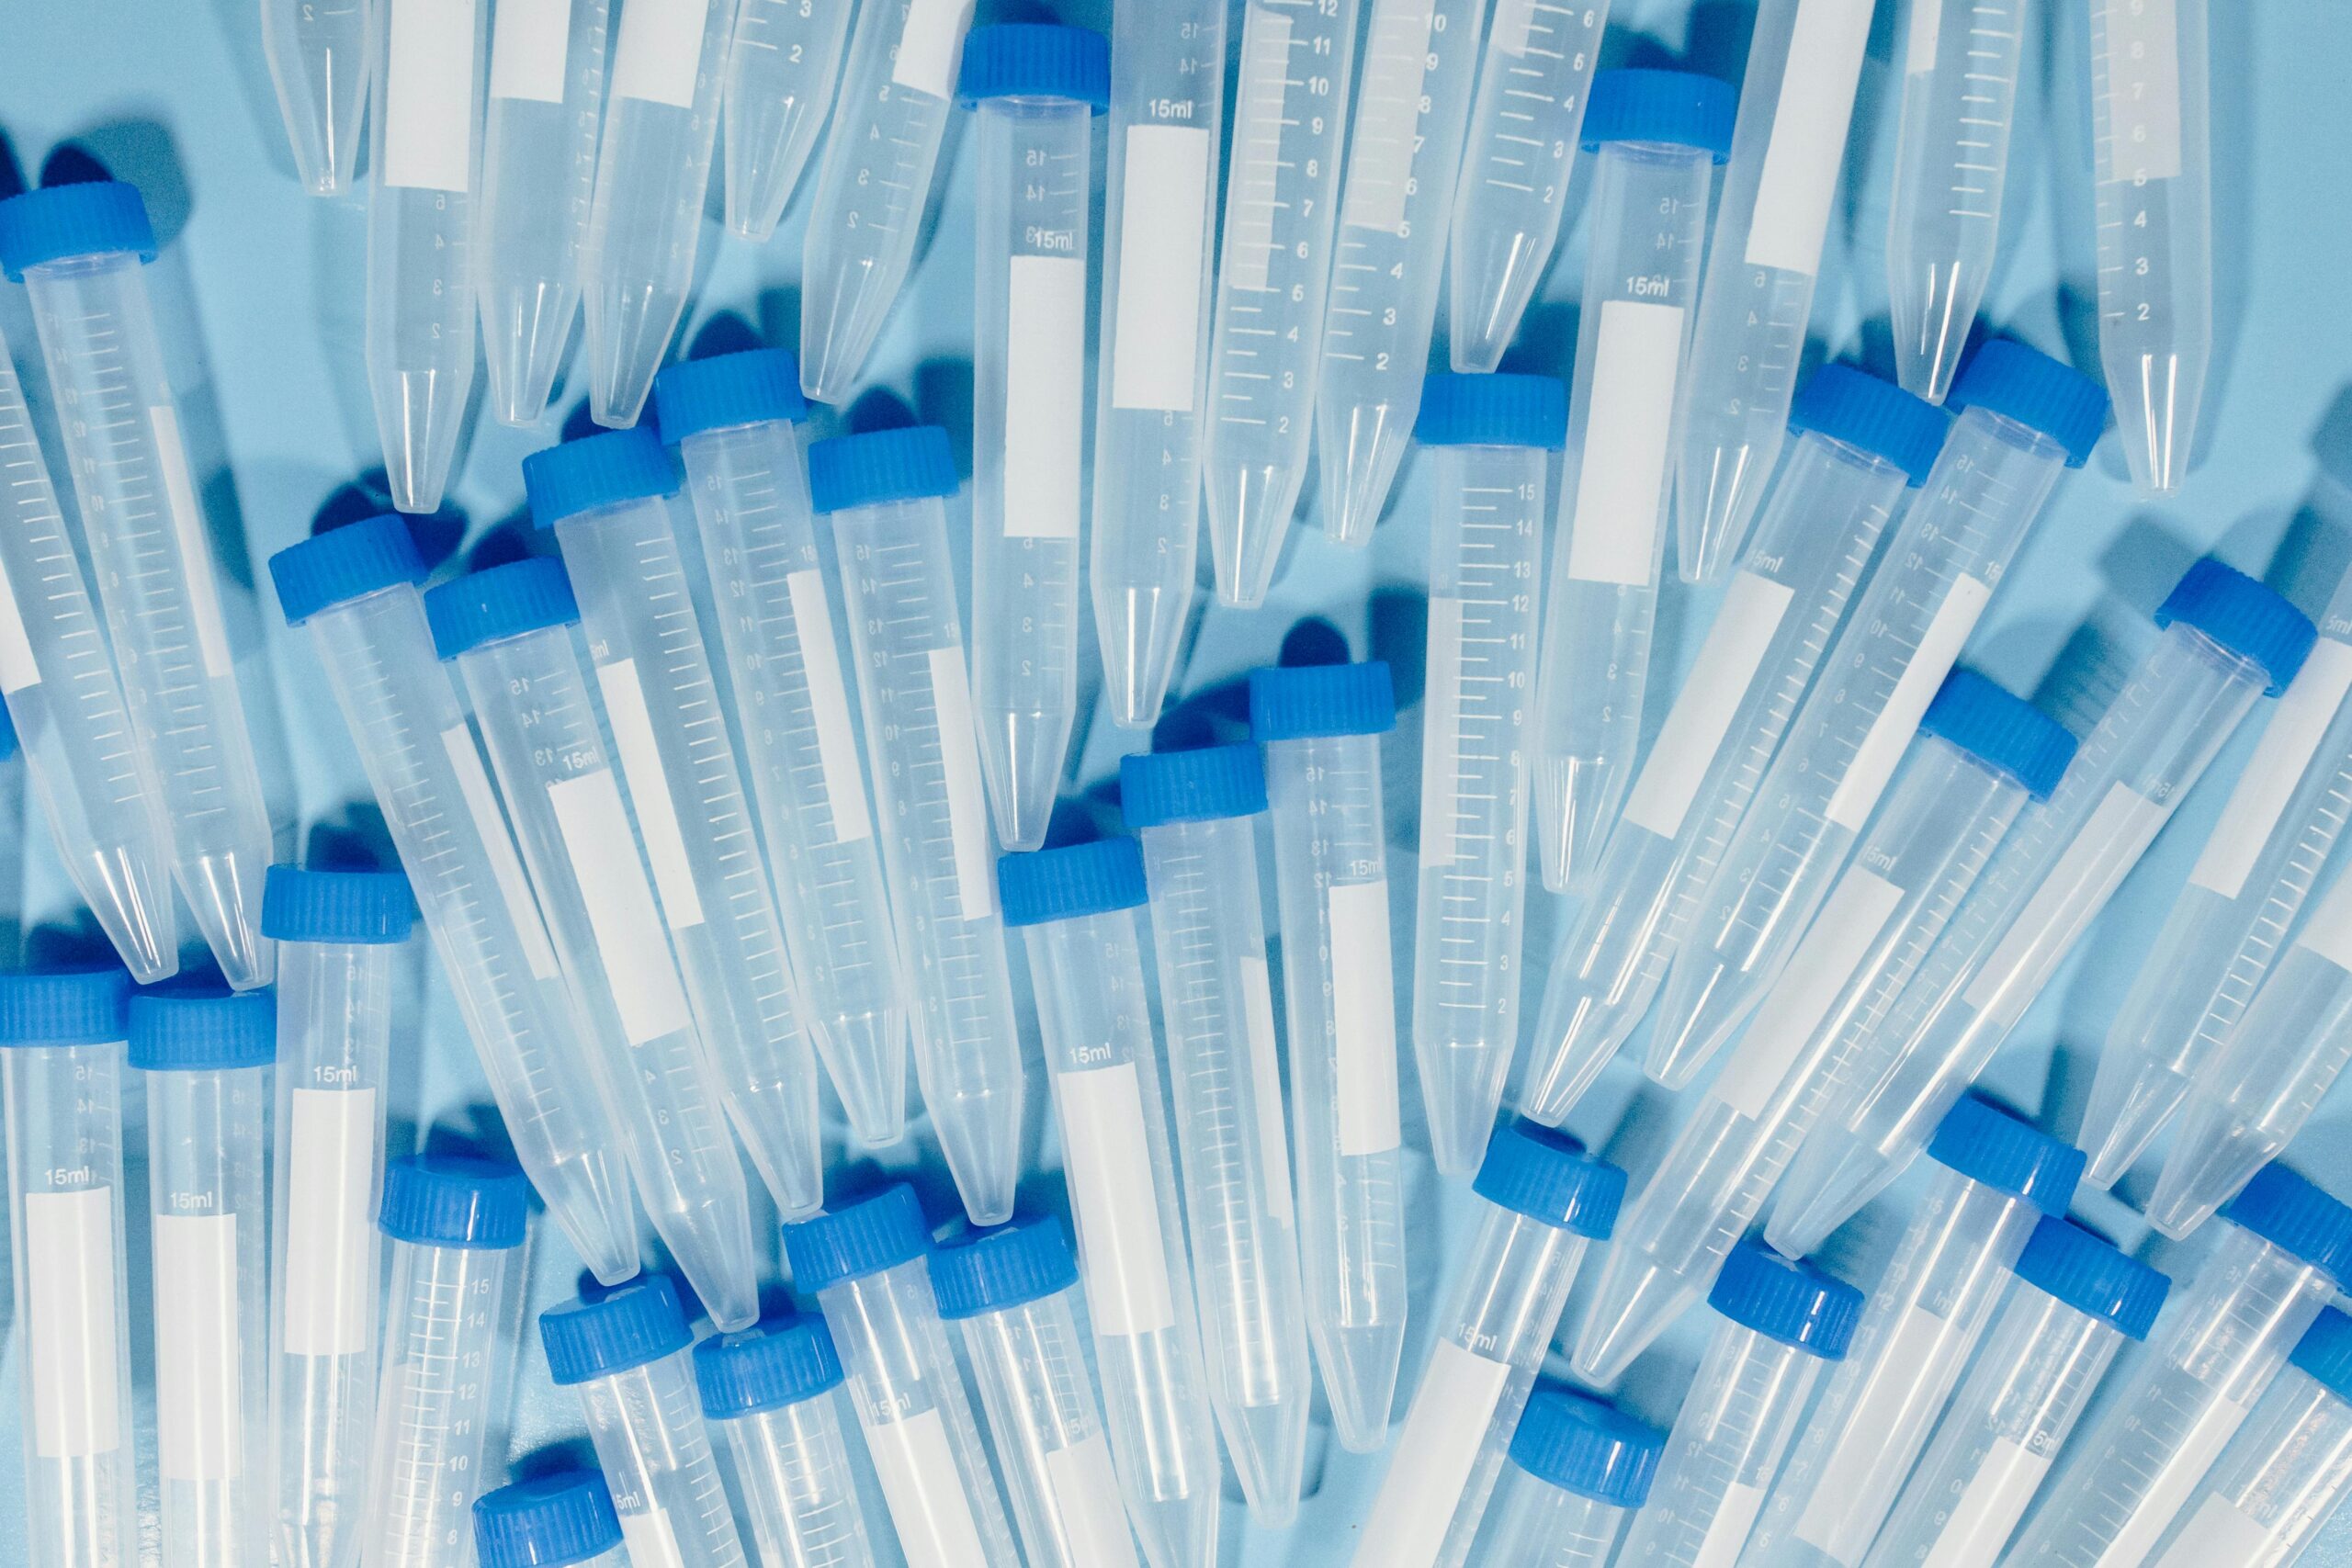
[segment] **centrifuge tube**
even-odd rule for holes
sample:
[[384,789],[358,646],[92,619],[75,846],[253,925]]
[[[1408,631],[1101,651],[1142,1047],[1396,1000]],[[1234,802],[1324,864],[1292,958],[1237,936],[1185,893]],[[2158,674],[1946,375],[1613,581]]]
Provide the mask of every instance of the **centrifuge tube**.
[[348,190],[354,175],[361,114],[366,99],[378,0],[346,0],[322,5],[311,0],[265,0],[260,8],[260,38],[300,184],[312,196],[333,197]]
[[1556,1383],[1539,1383],[1532,1393],[1507,1450],[1510,1461],[1490,1546],[1476,1559],[1483,1568],[1608,1568],[1625,1519],[1645,1506],[1667,1435]]
[[630,1568],[628,1544],[604,1478],[594,1471],[559,1471],[503,1487],[481,1496],[473,1505],[473,1532],[479,1568]]
[[831,109],[854,6],[853,0],[741,0],[726,57],[721,98],[725,220],[731,233],[755,243],[772,237]]
[[752,1331],[707,1337],[695,1347],[694,1363],[703,1416],[710,1430],[726,1439],[764,1568],[870,1568],[875,1558],[840,1422],[838,1391],[846,1377],[822,1319],[796,1315],[764,1322]]

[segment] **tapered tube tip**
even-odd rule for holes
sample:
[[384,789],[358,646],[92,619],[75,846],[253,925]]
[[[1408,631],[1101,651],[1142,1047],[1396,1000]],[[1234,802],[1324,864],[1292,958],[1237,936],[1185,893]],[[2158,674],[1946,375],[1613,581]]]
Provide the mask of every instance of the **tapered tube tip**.
[[1158,723],[1172,679],[1190,594],[1133,586],[1108,592],[1098,582],[1094,611],[1104,659],[1104,690],[1114,723],[1123,728],[1148,729]]
[[1442,1174],[1466,1179],[1477,1172],[1494,1124],[1510,1057],[1508,1042],[1416,1042],[1416,1058],[1433,1156]]
[[1031,852],[1042,848],[1057,794],[1074,718],[1070,712],[1055,713],[999,713],[983,723],[983,767],[999,841],[1009,853]]
[[1520,1112],[1543,1123],[1556,1126],[1596,1080],[1639,1017],[1627,1017],[1631,1010],[1570,981],[1559,982],[1566,995],[1547,994],[1538,1022],[1519,1099]]
[[1017,1081],[1007,1089],[952,1097],[925,1093],[933,1128],[971,1223],[983,1226],[1006,1223],[1012,1217],[1020,1169],[1021,1089]]
[[1328,496],[1325,507],[1325,533],[1337,543],[1356,547],[1368,545],[1385,507],[1405,451],[1407,411],[1388,404],[1365,404],[1348,409],[1340,419],[1317,419],[1321,468]]
[[1779,1191],[1765,1236],[1770,1245],[1788,1257],[1801,1257],[1815,1251],[1828,1236],[1901,1174],[1901,1165],[1878,1155],[1841,1128],[1819,1127],[1801,1153]]
[[837,1015],[811,1028],[819,1051],[841,1102],[852,1134],[867,1148],[884,1147],[899,1142],[906,1131],[905,1065],[907,1020],[902,1010],[890,1009],[852,1015]]
[[639,1273],[638,1217],[632,1190],[617,1159],[603,1150],[584,1152],[550,1168],[525,1156],[526,1169],[557,1224],[600,1284],[619,1285]]
[[1687,455],[1677,493],[1677,570],[1685,583],[1702,584],[1718,580],[1741,544],[1755,508],[1761,476],[1755,471],[1755,450],[1744,446]]
[[1210,1483],[1183,1496],[1160,1499],[1148,1498],[1130,1500],[1129,1516],[1148,1568],[1216,1568],[1219,1496],[1216,1485]]
[[1227,1405],[1218,1410],[1222,1432],[1253,1523],[1267,1529],[1287,1529],[1296,1518],[1302,1486],[1309,1404],[1304,1381],[1292,1398],[1253,1405]]
[[1735,971],[1712,952],[1685,949],[1673,969],[1648,1043],[1644,1068],[1650,1077],[1669,1089],[1681,1089],[1732,1039],[1751,1010],[1749,987],[1734,987]]
[[2205,367],[2201,355],[2140,355],[2128,361],[2125,375],[2110,375],[2118,432],[2136,490],[2146,495],[2168,495],[2179,490],[2188,466]]
[[268,857],[266,852],[258,855],[221,854],[184,861],[175,867],[175,876],[192,914],[226,981],[233,990],[247,990],[269,984],[274,976],[275,944],[260,934],[261,895]]
[[1205,479],[1218,600],[1234,607],[1253,608],[1262,604],[1276,571],[1296,503],[1302,475],[1291,471],[1256,469],[1211,472]]
[[2232,1116],[2222,1108],[2198,1106],[2187,1112],[2146,1210],[2151,1224],[2171,1239],[2184,1239],[2227,1201],[2285,1146],[2282,1142]]
[[1578,1378],[1598,1387],[1613,1386],[1638,1356],[1699,1297],[1703,1283],[1678,1277],[1658,1267],[1646,1252],[1611,1248],[1604,1256],[1603,1272],[1577,1334],[1571,1366]]
[[1537,832],[1541,872],[1547,891],[1566,894],[1580,888],[1598,867],[1606,848],[1617,811],[1623,770],[1599,768],[1591,758],[1568,757],[1550,764],[1539,762],[1536,793]]
[[2111,1049],[2102,1059],[2078,1139],[2079,1145],[2091,1151],[2084,1180],[2101,1190],[2114,1185],[2145,1152],[2188,1093],[2189,1078],[2161,1065]]
[[149,986],[176,974],[178,965],[176,913],[169,880],[143,846],[118,846],[99,851],[85,861],[86,875],[75,881],[102,929],[136,982]]
[[1396,1321],[1359,1326],[1326,1325],[1312,1334],[1335,1435],[1343,1449],[1355,1453],[1374,1453],[1385,1446],[1398,1377],[1405,1326],[1401,1314]]

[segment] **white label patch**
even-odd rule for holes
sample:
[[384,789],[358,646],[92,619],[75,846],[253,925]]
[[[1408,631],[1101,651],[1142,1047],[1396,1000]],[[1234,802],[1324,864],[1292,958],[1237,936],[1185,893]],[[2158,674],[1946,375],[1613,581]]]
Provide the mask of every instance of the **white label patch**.
[[467,810],[481,838],[498,891],[516,929],[530,972],[538,981],[555,978],[560,972],[539,910],[520,862],[508,824],[494,796],[469,728],[462,722],[445,731],[441,738]]
[[820,572],[810,568],[789,574],[786,583],[810,701],[822,782],[836,843],[860,841],[870,838],[871,823],[851,722],[846,688],[830,616],[829,600]]
[[1436,1564],[1512,1369],[1506,1363],[1481,1357],[1452,1342],[1441,1341],[1436,1347],[1395,1445],[1388,1470],[1361,1530],[1351,1568],[1430,1568]]
[[1459,771],[1462,694],[1464,601],[1454,597],[1431,597],[1428,602],[1419,860],[1424,872],[1451,867],[1458,855],[1454,838],[1457,811],[1455,783]]
[[1086,263],[1075,257],[1023,255],[1011,258],[1002,506],[1004,536],[1074,540],[1078,537],[1084,374]]
[[684,1568],[684,1561],[666,1510],[658,1506],[646,1512],[617,1514],[629,1568]]
[[1735,1568],[1767,1496],[1764,1488],[1732,1483],[1710,1521],[1689,1568]]
[[1904,890],[1853,864],[1836,886],[1778,980],[1774,983],[1711,1091],[1712,1098],[1750,1119],[1763,1116],[1797,1055],[1815,1036],[1902,899]]
[[893,59],[892,81],[899,86],[940,99],[949,98],[963,40],[970,22],[974,0],[908,0],[904,23]]
[[548,785],[548,796],[623,1032],[630,1045],[641,1045],[685,1027],[690,1020],[684,994],[616,785],[609,770],[601,769]]
[[1659,532],[1685,315],[1677,306],[1612,299],[1602,305],[1568,547],[1567,572],[1571,580],[1653,587],[1657,583]]
[[28,1193],[24,1200],[25,1255],[21,1261],[27,1312],[25,1375],[30,1382],[36,1454],[43,1460],[65,1460],[113,1453],[120,1450],[120,1347],[118,1341],[117,1284],[112,1188],[93,1187],[74,1190]]
[[1532,44],[1541,0],[1498,0],[1491,27],[1489,45],[1495,52],[1515,58],[1524,56]]
[[1865,826],[1936,693],[1940,688],[1991,596],[1991,588],[1975,578],[1963,575],[1953,580],[1883,707],[1854,752],[1826,808],[1828,820],[1859,834]]
[[2169,817],[2169,807],[2149,800],[2120,783],[2114,784],[2017,916],[1964,992],[1963,1002],[1979,1014],[1993,1014],[1997,1004],[1999,1021],[2015,1022]]
[[2352,972],[2352,874],[2341,873],[2316,910],[2308,917],[2295,943],[2343,969]]
[[1747,265],[1810,276],[1816,274],[1848,136],[1874,0],[1800,0],[1777,96],[1744,259]]
[[1119,234],[1119,259],[1111,404],[1114,409],[1192,412],[1195,406],[1201,317],[1203,262],[1209,231],[1207,204],[1216,151],[1209,131],[1193,127],[1136,125],[1125,131]]
[[1348,143],[1346,176],[1341,221],[1351,227],[1396,233],[1403,230],[1413,184],[1412,175],[1434,9],[1433,0],[1376,0],[1369,28],[1354,118]]
[[512,99],[560,104],[564,99],[572,0],[499,0],[492,20],[490,96],[494,99]]
[[0,564],[0,694],[12,694],[40,683],[40,673],[15,592],[5,570],[5,564]]
[[1286,1230],[1294,1225],[1294,1201],[1268,962],[1261,955],[1249,955],[1239,959],[1239,977],[1258,1130],[1261,1147],[1270,1217]]
[[1715,619],[1631,790],[1623,815],[1623,820],[1664,839],[1674,839],[1770,646],[1793,595],[1791,588],[1743,570],[1732,580]]
[[[1949,1511],[1943,1529],[1919,1568],[1996,1568],[2001,1551],[2048,1472],[2050,1457],[2034,1453],[2004,1438],[1995,1438],[1980,1467]],[[2199,1568],[2211,1568],[2233,1559],[2220,1557],[2204,1560]]]
[[1932,71],[1937,60],[1942,15],[1942,0],[1912,0],[1907,34],[1905,62],[1905,74],[1920,74]]
[[1386,881],[1382,881],[1332,886],[1328,892],[1330,1002],[1335,1032],[1338,1135],[1340,1155],[1351,1157],[1386,1153],[1401,1145],[1393,973]]
[[387,57],[383,63],[376,111],[385,116],[379,176],[387,186],[469,192],[472,170],[478,0],[384,0],[390,6]]
[[933,648],[927,656],[933,686],[934,718],[956,878],[959,916],[966,919],[986,919],[996,911],[995,892],[984,796],[966,670],[960,647]]
[[2273,1533],[2218,1493],[2210,1494],[2154,1568],[2214,1568],[2221,1564],[2253,1564],[2264,1562],[2264,1553],[2274,1547]]
[[2181,173],[2181,106],[2177,19],[2175,0],[2105,0],[2099,6],[2109,126],[2102,177],[2110,184],[2171,179]]
[[612,94],[615,99],[632,98],[687,109],[693,107],[710,0],[625,0],[615,53]]
[[1091,1070],[1057,1072],[1055,1076],[1068,1185],[1078,1223],[1088,1303],[1098,1332],[1125,1336],[1158,1331],[1174,1323],[1173,1301],[1141,1098],[1142,1085],[1134,1062]]
[[[1894,1469],[1889,1461],[1888,1448],[1898,1441],[1915,1447],[1928,1436],[1925,1423],[1914,1423],[1907,1431],[1900,1420],[1903,1404],[1922,1384],[1939,1384],[1948,1390],[1970,1345],[1951,1333],[1952,1322],[1915,1303],[1905,1306],[1866,1369],[1856,1369],[1859,1383],[1853,1402],[1843,1414],[1840,1435],[1813,1473],[1814,1486],[1792,1534],[1846,1562],[1859,1562],[1883,1521],[1909,1464]],[[1891,1473],[1897,1486],[1866,1485]]]
[[171,525],[182,557],[189,617],[206,674],[216,680],[232,675],[233,666],[218,595],[213,558],[188,466],[174,405],[162,403],[149,410]]
[[377,1154],[378,1100],[374,1089],[337,1090],[295,1089],[290,1093],[286,1247],[286,1293],[282,1307],[283,1348],[288,1355],[311,1357],[361,1354],[372,1350],[373,1266],[379,1237],[370,1206]]
[[2248,1407],[2216,1398],[2194,1421],[2175,1451],[2172,1460],[2146,1481],[2141,1498],[2091,1568],[2139,1568],[2195,1490],[2210,1466],[2248,1415]]
[[1105,1438],[1098,1432],[1067,1447],[1048,1451],[1045,1458],[1046,1480],[1069,1547],[1070,1562],[1091,1568],[1136,1568],[1136,1557],[1115,1471]]
[[632,659],[597,665],[595,672],[606,705],[607,716],[663,911],[673,931],[704,924],[705,918],[643,690]]
[[236,1214],[159,1214],[153,1217],[156,1400],[160,1475],[166,1481],[223,1481],[238,1479],[242,1459]]
[[978,1527],[938,1409],[920,1411],[897,1421],[864,1425],[867,1445],[908,1568],[987,1568],[992,1561],[983,1547]]
[[2303,667],[2280,698],[2190,875],[2188,884],[2234,900],[2277,827],[2286,807],[2352,688],[2352,645],[2331,639],[2315,641]]

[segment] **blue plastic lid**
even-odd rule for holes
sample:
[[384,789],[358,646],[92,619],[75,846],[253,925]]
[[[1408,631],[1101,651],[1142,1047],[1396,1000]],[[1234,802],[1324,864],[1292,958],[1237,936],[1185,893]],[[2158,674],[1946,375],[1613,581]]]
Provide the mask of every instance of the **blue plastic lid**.
[[2035,799],[2047,801],[2074,759],[2078,742],[2069,731],[2030,702],[2010,694],[1982,674],[1962,666],[1951,669],[1920,721],[1920,732],[1940,738],[1990,769],[2012,778]]
[[428,573],[405,519],[395,513],[368,518],[320,534],[273,554],[267,563],[288,626],[298,626],[322,611],[385,589],[420,583]]
[[1488,1201],[1549,1225],[1603,1241],[1611,1235],[1628,1179],[1623,1169],[1587,1151],[1577,1139],[1524,1119],[1516,1119],[1495,1129],[1473,1183],[1473,1190]]
[[1804,1260],[1791,1260],[1751,1236],[1736,1245],[1728,1256],[1708,1297],[1710,1305],[1731,1321],[1777,1341],[1831,1361],[1843,1359],[1863,1307],[1864,1293]]
[[19,739],[11,715],[4,703],[0,703],[0,762],[15,758],[19,749]]
[[964,46],[957,91],[958,100],[967,106],[996,97],[1059,98],[1084,104],[1098,115],[1107,108],[1110,91],[1110,44],[1105,35],[1087,28],[1046,24],[1019,23],[976,27],[967,33]]
[[1923,487],[1941,449],[1951,422],[1948,413],[1893,384],[1843,364],[1825,364],[1796,395],[1788,422],[1792,432],[1810,432],[1859,449],[1903,469],[1910,488]]
[[276,996],[269,987],[235,993],[218,984],[173,982],[162,987],[133,993],[129,1003],[128,1059],[131,1066],[145,1071],[200,1071],[231,1070],[270,1066],[276,1059]]
[[1984,342],[1957,376],[1947,398],[1947,407],[1957,412],[1973,407],[2005,416],[2046,436],[2067,451],[2067,467],[2080,468],[2087,460],[2106,425],[2109,398],[2101,383],[2054,359],[2008,339],[1990,339]]
[[1018,1218],[1003,1225],[965,1233],[935,1246],[932,1257],[932,1278],[941,1316],[952,1320],[967,1318],[1035,1302],[1077,1285],[1080,1275],[1060,1221],[1050,1214]]
[[707,432],[774,421],[799,423],[808,416],[795,355],[782,349],[760,348],[686,361],[658,372],[652,386],[660,438],[667,446],[676,446],[691,436]]
[[576,622],[580,613],[563,562],[557,558],[534,557],[476,571],[425,591],[424,602],[436,652],[446,661],[489,643]]
[[1638,1508],[1646,1502],[1667,1434],[1558,1383],[1540,1382],[1533,1388],[1508,1448],[1509,1458],[1523,1471],[1555,1486],[1625,1509]]
[[1736,114],[1737,93],[1729,84],[1705,74],[1657,69],[1616,69],[1598,72],[1591,80],[1581,133],[1582,148],[1592,152],[1607,142],[1645,142],[1693,148],[1709,152],[1717,165],[1728,161]]
[[482,1249],[507,1249],[522,1245],[526,1235],[529,1186],[520,1169],[504,1162],[450,1156],[419,1156],[390,1160],[385,1167],[379,1228],[396,1239],[420,1245]]
[[959,484],[947,433],[938,426],[925,425],[886,430],[819,441],[809,446],[808,456],[812,509],[820,514],[869,505],[955,495]]
[[2222,1216],[2327,1273],[2340,1286],[2352,1280],[2352,1211],[2285,1165],[2274,1162],[2262,1168],[2221,1212]]
[[54,261],[116,253],[136,254],[141,263],[153,261],[158,246],[144,203],[136,186],[117,180],[51,186],[0,200],[0,267],[11,280],[21,281],[24,272]]
[[796,1314],[763,1324],[752,1330],[707,1337],[695,1346],[693,1359],[703,1414],[713,1420],[738,1417],[803,1402],[831,1391],[844,1381],[844,1371],[828,1328],[820,1316]]
[[1556,378],[1507,373],[1485,374],[1434,374],[1425,377],[1413,438],[1427,446],[1489,446],[1555,449],[1564,446],[1567,410],[1566,388]]
[[0,1046],[29,1047],[109,1043],[126,1041],[129,1030],[128,1004],[134,987],[130,975],[118,964],[85,968],[0,973]]
[[931,1249],[930,1231],[912,1187],[899,1182],[857,1202],[781,1227],[784,1247],[796,1287],[811,1296],[842,1280],[876,1273],[926,1256]]
[[623,1533],[605,1482],[596,1471],[580,1470],[552,1473],[493,1490],[478,1498],[473,1507],[478,1568],[562,1568],[609,1552],[623,1543]]
[[262,934],[273,940],[336,944],[388,944],[404,942],[413,931],[417,911],[407,877],[401,872],[314,869],[277,863],[266,872],[261,919]]
[[2352,1401],[2352,1318],[2333,1307],[2323,1308],[2289,1357],[2290,1363],[2309,1374],[2339,1396]]
[[665,1276],[647,1273],[593,1301],[577,1299],[546,1310],[538,1318],[539,1334],[551,1381],[559,1386],[569,1386],[620,1373],[686,1349],[694,1339],[673,1286]]
[[1255,744],[1235,744],[1124,757],[1120,770],[1121,809],[1125,824],[1132,831],[1176,822],[1200,821],[1253,816],[1268,808],[1261,758]]
[[1301,739],[1385,734],[1394,729],[1396,717],[1393,681],[1386,662],[1375,661],[1252,670],[1249,676],[1250,711],[1252,739],[1260,744]]
[[1021,927],[1114,912],[1143,906],[1148,898],[1142,858],[1136,840],[1121,837],[1001,857],[998,863],[999,893],[1003,920],[1008,927]]
[[649,425],[639,424],[624,429],[606,431],[537,451],[523,459],[522,469],[529,508],[536,526],[544,530],[574,516],[610,506],[674,494],[681,485],[660,435]]
[[2037,1224],[2013,1269],[2019,1279],[2086,1314],[2109,1322],[2132,1339],[2144,1339],[2166,1298],[2171,1282],[2167,1276],[2131,1257],[2083,1227],[2057,1215],[2046,1215]]
[[2159,628],[2185,622],[2232,652],[2261,667],[2269,678],[2267,695],[2278,697],[2300,671],[2317,636],[2313,623],[2282,596],[2257,581],[2207,557],[2193,563],[2161,605],[2154,617]]
[[2084,1152],[2048,1134],[1972,1093],[1959,1100],[1939,1123],[1926,1151],[1932,1158],[1964,1176],[2030,1202],[2046,1214],[2064,1214],[2086,1163]]

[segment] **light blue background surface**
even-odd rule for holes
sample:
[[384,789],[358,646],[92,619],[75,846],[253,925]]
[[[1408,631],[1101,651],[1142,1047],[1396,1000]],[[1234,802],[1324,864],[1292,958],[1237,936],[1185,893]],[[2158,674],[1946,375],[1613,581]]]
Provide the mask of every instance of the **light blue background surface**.
[[[144,189],[166,246],[150,274],[205,500],[230,577],[232,633],[283,829],[366,819],[366,784],[303,636],[286,631],[265,586],[266,555],[301,537],[337,488],[379,462],[361,366],[363,200],[311,201],[296,188],[254,26],[254,0],[18,0],[0,40],[0,123],[29,180],[68,141]],[[2197,468],[2182,495],[2159,507],[2134,499],[2111,441],[2062,489],[1972,644],[1967,658],[2083,729],[2148,635],[2147,615],[2188,560],[2208,548],[2318,607],[2352,546],[2352,319],[2344,307],[2352,35],[2340,0],[2222,0],[2214,22],[2218,349]],[[1307,516],[1267,609],[1206,614],[1182,685],[1197,692],[1271,660],[1296,619],[1324,615],[1364,654],[1394,660],[1407,712],[1387,754],[1400,984],[1408,979],[1427,475],[1412,468],[1369,552],[1327,547]],[[2086,368],[2096,367],[2084,5],[2031,6],[2045,39],[2029,51],[1999,274],[1985,321]],[[2078,1124],[2098,1043],[2249,746],[2235,740],[1992,1068],[1991,1088],[2064,1134]],[[1815,350],[1890,374],[1882,278],[1897,0],[1882,0],[1815,319]],[[959,133],[947,164],[933,235],[869,378],[968,440],[973,148]],[[445,986],[432,976],[397,1114],[396,1147],[478,1133],[489,1101]],[[1302,1525],[1282,1537],[1248,1529],[1229,1491],[1226,1562],[1340,1564],[1384,1461],[1322,1453],[1317,1430]],[[1619,0],[1603,63],[1685,63],[1737,80],[1753,6],[1709,0]],[[740,312],[776,344],[793,344],[806,183],[775,243],[754,251],[704,228],[704,277],[689,333],[717,311]],[[1669,1102],[1620,1061],[1571,1122],[1640,1176],[1672,1126]],[[536,433],[477,422],[451,493],[478,536],[520,511],[519,457],[555,436],[554,419]],[[1572,360],[1582,236],[1574,231],[1510,367],[1565,375]],[[557,1444],[586,1457],[573,1402],[548,1385],[534,1345],[518,1386],[511,1451],[538,1468]],[[1659,1423],[1669,1418],[1707,1331],[1702,1311],[1671,1332],[1629,1377],[1624,1403]],[[1830,1262],[1867,1285],[1906,1213],[1917,1179],[1901,1185],[1831,1244]],[[2337,1191],[2352,1194],[2341,1096],[2304,1133],[2292,1159]],[[1440,1234],[1448,1261],[1464,1243],[1471,1204],[1422,1161],[1415,1239]],[[0,319],[36,400],[45,396],[21,289],[0,285]],[[1137,741],[1102,723],[1085,736],[1073,788],[1097,785]],[[1712,605],[1677,587],[1663,608],[1664,646],[1688,656]],[[559,1239],[534,1251],[534,1307],[570,1293],[578,1266]],[[19,1517],[14,1393],[0,1404],[0,1520]],[[934,1145],[893,1150],[890,1165],[913,1163],[934,1218],[954,1207]],[[2148,1235],[2126,1206],[2094,1194],[2079,1211],[2129,1247]],[[1426,1330],[1443,1269],[1434,1247],[1419,1246],[1414,1312]],[[62,914],[55,865],[33,843],[34,917]],[[1057,1159],[1039,1090],[1029,1124],[1042,1171]],[[2352,1563],[2352,1517],[2306,1561]],[[1061,19],[1105,27],[1109,0],[1068,0]],[[146,1360],[144,1265],[134,1263],[136,1356]],[[1558,911],[1539,894],[1531,953],[1544,952]],[[980,20],[1026,19],[1038,10],[983,0]],[[2202,1251],[2159,1243],[2149,1256],[2178,1269]],[[1034,1179],[1031,1201],[1063,1208],[1057,1178]],[[2154,1167],[2144,1163],[2121,1190],[2143,1197]],[[1426,1351],[1425,1333],[1408,1350],[1408,1389]],[[18,1355],[13,1333],[2,1377],[14,1388]],[[22,1549],[0,1530],[0,1562]]]

